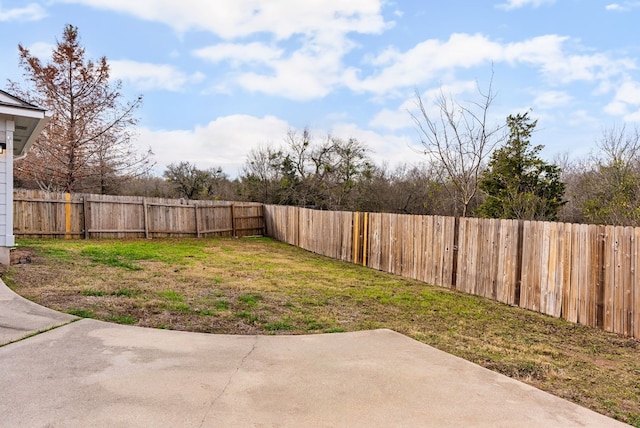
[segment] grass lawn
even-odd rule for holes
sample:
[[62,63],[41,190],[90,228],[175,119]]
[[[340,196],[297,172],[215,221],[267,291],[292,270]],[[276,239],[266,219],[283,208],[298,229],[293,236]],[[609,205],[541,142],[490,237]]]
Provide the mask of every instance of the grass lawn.
[[62,312],[119,323],[159,328],[230,334],[307,334],[389,328],[445,351],[522,381],[596,411],[640,427],[640,342],[476,297],[454,292],[320,256],[266,238],[111,241],[21,240],[14,254],[17,263],[2,272],[5,283],[24,297]]

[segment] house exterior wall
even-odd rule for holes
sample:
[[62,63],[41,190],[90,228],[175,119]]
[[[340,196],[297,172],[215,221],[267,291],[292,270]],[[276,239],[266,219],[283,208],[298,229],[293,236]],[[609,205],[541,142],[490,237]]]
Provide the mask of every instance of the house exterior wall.
[[[0,115],[0,141],[6,142],[6,148],[4,153],[0,154],[0,247],[10,247],[15,245],[15,238],[13,234],[13,134],[15,130],[15,125],[14,121],[10,120],[5,116]],[[5,255],[0,253],[0,263],[2,263]],[[6,256],[8,258],[8,250]]]

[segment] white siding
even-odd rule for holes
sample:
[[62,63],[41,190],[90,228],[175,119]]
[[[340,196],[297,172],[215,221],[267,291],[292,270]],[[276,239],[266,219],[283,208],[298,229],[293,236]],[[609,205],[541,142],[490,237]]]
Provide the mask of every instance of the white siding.
[[12,150],[13,152],[13,140],[14,122],[6,117],[0,116],[0,141],[6,142],[6,149],[3,154],[0,154],[0,246],[9,247],[15,245],[15,239],[13,233],[13,159]]

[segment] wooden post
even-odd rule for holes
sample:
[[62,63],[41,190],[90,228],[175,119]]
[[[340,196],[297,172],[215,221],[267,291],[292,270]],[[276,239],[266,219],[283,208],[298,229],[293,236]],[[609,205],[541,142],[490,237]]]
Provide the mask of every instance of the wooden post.
[[198,208],[198,204],[194,203],[195,217],[196,235],[197,239],[201,237],[200,229],[201,231],[200,222],[200,211]]
[[455,216],[454,225],[454,233],[453,240],[452,257],[453,257],[452,261],[451,284],[451,289],[456,291],[457,283],[457,274],[459,246],[460,219],[461,218]]
[[302,208],[298,207],[296,207],[296,211],[297,219],[296,224],[297,222],[297,231],[295,245],[301,247],[300,243],[301,241],[300,237],[301,225],[301,214]]
[[84,239],[89,239],[90,214],[89,209],[89,202],[87,198],[88,197],[83,197],[83,223],[84,235]]
[[521,293],[523,258],[523,249],[524,241],[523,243],[524,233],[524,220],[518,220],[517,234],[516,261],[515,287],[514,294],[514,306],[520,306],[521,300]]
[[232,233],[232,237],[236,237],[236,230],[235,217],[235,213],[234,204],[232,203],[230,207],[231,211],[231,219]]
[[363,249],[362,264],[363,266],[367,266],[367,256],[368,250],[367,246],[368,242],[367,243],[368,237],[368,214],[366,211],[364,214],[363,236]]
[[145,239],[148,239],[149,237],[148,215],[148,208],[146,198],[143,197],[143,202],[142,200],[143,206],[143,223],[144,229]]
[[359,259],[358,256],[359,250],[358,252],[359,236],[359,212],[354,212],[353,215],[353,263],[357,264]]
[[65,201],[67,201],[65,204],[65,239],[71,239],[72,236],[68,233],[71,232],[71,197],[70,193],[65,193]]

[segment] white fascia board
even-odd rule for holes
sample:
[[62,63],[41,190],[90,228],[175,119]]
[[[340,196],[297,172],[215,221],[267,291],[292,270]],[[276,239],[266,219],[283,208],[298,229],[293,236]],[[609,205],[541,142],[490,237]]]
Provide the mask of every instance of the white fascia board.
[[40,110],[18,107],[20,106],[12,107],[13,106],[0,105],[0,114],[8,115],[13,116],[19,116],[37,119],[42,119],[46,117],[46,113],[44,110]]
[[51,119],[52,115],[45,111],[43,116],[38,122],[38,123],[29,137],[29,138],[25,143],[19,155],[20,156],[27,154],[31,147],[42,131]]

